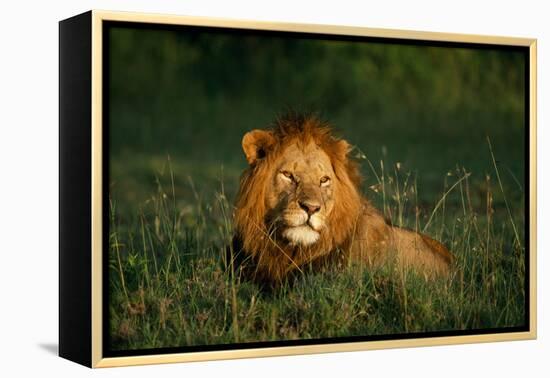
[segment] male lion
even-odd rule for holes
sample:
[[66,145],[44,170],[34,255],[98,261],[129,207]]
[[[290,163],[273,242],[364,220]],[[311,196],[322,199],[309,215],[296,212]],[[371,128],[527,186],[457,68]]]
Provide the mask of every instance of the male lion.
[[371,266],[382,264],[392,259],[402,267],[415,269],[429,276],[447,274],[453,256],[442,244],[425,235],[388,224],[383,217],[359,191],[360,176],[357,164],[347,157],[351,146],[344,140],[335,138],[328,126],[313,116],[290,115],[277,120],[273,128],[269,130],[254,130],[243,135],[242,146],[249,166],[242,175],[236,202],[235,219],[235,235],[232,249],[234,254],[253,262],[255,278],[276,284],[281,282],[290,272],[320,261],[330,261],[330,257],[335,255]]

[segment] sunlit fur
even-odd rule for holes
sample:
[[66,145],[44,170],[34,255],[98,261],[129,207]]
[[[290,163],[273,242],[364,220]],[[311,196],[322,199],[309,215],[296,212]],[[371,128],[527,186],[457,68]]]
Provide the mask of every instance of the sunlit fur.
[[[246,134],[243,139],[243,147],[249,166],[242,175],[236,202],[234,253],[244,255],[254,263],[254,274],[257,279],[279,283],[290,271],[298,269],[311,262],[325,260],[338,251],[346,258],[371,264],[383,263],[394,257],[404,265],[416,267],[429,273],[447,272],[452,256],[443,245],[427,236],[388,225],[380,214],[359,192],[360,176],[357,164],[347,157],[350,147],[347,142],[333,136],[329,127],[315,117],[291,115],[277,120],[270,130],[255,130]],[[330,183],[324,178],[309,176],[309,171],[305,171],[302,182],[297,180],[289,187],[292,177],[291,172],[280,171],[281,162],[297,157],[301,166],[319,168],[319,161],[328,162],[321,167],[331,178]],[[304,198],[323,199],[317,212],[309,215],[298,203]]]

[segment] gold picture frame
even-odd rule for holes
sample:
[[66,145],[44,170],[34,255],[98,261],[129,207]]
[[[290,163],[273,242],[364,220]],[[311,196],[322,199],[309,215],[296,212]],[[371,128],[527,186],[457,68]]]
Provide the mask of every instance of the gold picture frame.
[[[284,23],[153,14],[102,11],[94,10],[60,23],[60,166],[60,184],[61,188],[60,217],[62,226],[60,232],[60,356],[91,367],[105,367],[274,356],[457,344],[535,339],[537,334],[536,301],[536,124],[536,69],[537,39],[398,30],[328,25]],[[527,331],[450,336],[289,346],[263,347],[257,348],[111,357],[105,357],[102,348],[104,335],[103,322],[103,294],[105,289],[103,273],[104,243],[103,229],[105,184],[102,180],[104,139],[102,126],[103,116],[103,24],[110,21],[149,24],[180,25],[333,35],[338,36],[373,37],[383,39],[419,40],[431,42],[451,42],[525,47],[529,52],[528,103],[529,125],[529,236],[529,278],[528,307],[529,315],[529,326]],[[86,178],[81,184],[86,191],[70,193],[62,188],[75,183],[73,173],[83,166],[71,166],[69,153],[77,153],[67,145],[76,138],[89,145],[89,169],[82,173]],[[86,198],[84,212],[79,214],[71,213],[69,207]],[[80,130],[69,130],[69,125],[85,121],[89,126]],[[75,256],[75,248],[85,249],[84,257]],[[74,64],[85,64],[80,73],[69,65]],[[80,223],[74,221],[78,216],[90,218]],[[82,96],[74,92],[75,82],[81,92]],[[77,351],[79,343],[90,344]],[[80,291],[82,302],[74,301]],[[70,113],[75,107],[83,111]],[[89,77],[81,77],[88,69]],[[84,48],[87,54],[79,54]]]

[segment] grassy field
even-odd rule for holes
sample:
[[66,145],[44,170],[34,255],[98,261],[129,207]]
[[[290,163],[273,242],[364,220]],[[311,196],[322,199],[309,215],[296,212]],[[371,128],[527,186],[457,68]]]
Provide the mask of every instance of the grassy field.
[[307,271],[277,290],[268,292],[241,277],[238,271],[224,268],[225,249],[232,237],[231,206],[221,180],[214,198],[205,197],[189,176],[187,188],[193,195],[193,201],[185,204],[176,195],[176,177],[170,160],[166,160],[164,170],[157,181],[157,189],[128,223],[121,223],[115,200],[111,203],[110,266],[110,323],[114,350],[295,339],[506,327],[524,325],[524,221],[521,208],[509,208],[496,170],[485,178],[485,199],[473,198],[470,172],[459,168],[442,178],[441,194],[429,208],[419,206],[417,176],[403,171],[401,165],[372,164],[377,182],[368,189],[374,199],[397,224],[425,231],[450,247],[457,259],[452,277],[429,283],[423,277],[389,266],[375,270],[366,270],[356,266],[337,267],[323,272]]
[[[454,48],[282,38],[272,35],[221,34],[216,32],[182,32],[116,27],[110,31],[109,106],[110,177],[109,300],[110,349],[117,350],[362,335],[509,327],[524,325],[525,279],[524,63],[523,53],[507,50]],[[364,180],[362,192],[396,224],[420,230],[443,242],[457,257],[451,277],[433,282],[390,266],[368,271],[356,266],[337,266],[322,272],[307,271],[274,291],[266,291],[242,278],[238,271],[224,268],[225,249],[232,236],[232,208],[241,172],[247,166],[239,142],[246,131],[265,127],[287,107],[316,111],[335,127],[335,132],[356,146],[351,155],[361,163]]]

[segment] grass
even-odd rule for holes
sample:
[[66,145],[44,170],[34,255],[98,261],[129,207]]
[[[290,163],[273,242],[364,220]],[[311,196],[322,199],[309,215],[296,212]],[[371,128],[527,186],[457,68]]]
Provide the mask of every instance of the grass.
[[[149,177],[156,187],[138,207],[119,206],[117,192],[111,198],[109,254],[109,321],[112,350],[118,350],[364,335],[381,335],[418,332],[496,328],[524,325],[525,282],[524,205],[521,201],[508,202],[503,176],[489,142],[493,172],[484,176],[459,167],[443,176],[439,194],[429,203],[419,187],[421,176],[405,169],[401,163],[372,162],[359,150],[356,156],[363,159],[373,178],[366,186],[366,193],[396,224],[423,231],[446,244],[457,257],[451,278],[428,282],[420,275],[387,266],[376,269],[363,269],[356,265],[334,267],[321,272],[305,271],[270,293],[242,278],[238,269],[224,268],[225,249],[232,237],[232,206],[227,193],[227,179],[221,174],[214,193],[210,192],[213,182],[200,180],[202,187],[189,177],[178,177],[170,159],[164,162],[156,177]],[[235,183],[228,189],[233,192]]]

